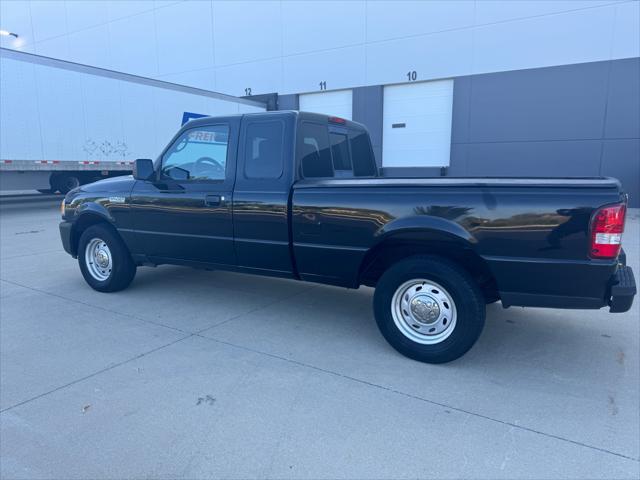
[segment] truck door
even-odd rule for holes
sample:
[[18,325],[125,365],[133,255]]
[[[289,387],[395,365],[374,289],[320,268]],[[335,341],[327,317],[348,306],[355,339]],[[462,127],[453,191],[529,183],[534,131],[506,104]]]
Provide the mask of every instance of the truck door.
[[172,262],[235,265],[236,261],[233,242],[232,200],[235,171],[236,149],[240,119],[231,117],[226,119],[217,118],[210,123],[202,123],[181,132],[166,149],[156,165],[157,177],[154,181],[139,181],[135,184],[130,200],[132,211],[136,254],[140,252],[156,262],[165,259]]
[[293,276],[289,242],[289,195],[292,181],[295,115],[284,113],[276,116],[244,116],[242,122],[233,208],[236,255],[239,267],[249,271],[253,270],[265,274],[288,277]]

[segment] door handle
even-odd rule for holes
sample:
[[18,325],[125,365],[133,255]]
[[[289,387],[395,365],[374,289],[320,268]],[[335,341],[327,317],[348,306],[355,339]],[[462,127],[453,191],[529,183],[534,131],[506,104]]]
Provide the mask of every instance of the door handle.
[[208,206],[219,206],[224,203],[225,197],[221,195],[208,194],[206,195],[205,196],[205,205]]

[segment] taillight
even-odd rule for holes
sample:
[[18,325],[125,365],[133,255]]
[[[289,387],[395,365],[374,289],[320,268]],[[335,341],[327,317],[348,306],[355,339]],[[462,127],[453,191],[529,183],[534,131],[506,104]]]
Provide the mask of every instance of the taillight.
[[626,209],[626,204],[622,203],[603,207],[597,210],[591,220],[590,233],[591,238],[590,255],[593,258],[616,258],[620,252],[622,235],[624,228]]
[[342,118],[334,116],[331,116],[327,118],[330,123],[341,124],[346,124],[346,120]]

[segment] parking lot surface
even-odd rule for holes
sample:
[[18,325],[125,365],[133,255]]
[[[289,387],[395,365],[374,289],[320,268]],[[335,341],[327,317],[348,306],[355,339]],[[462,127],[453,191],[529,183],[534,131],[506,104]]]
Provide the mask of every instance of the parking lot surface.
[[[58,205],[5,206],[0,212],[0,476],[4,478],[508,478],[639,478],[640,447],[639,301],[629,313],[613,315],[602,311],[576,311],[488,307],[487,324],[479,341],[466,356],[448,365],[426,365],[401,357],[380,336],[372,316],[372,289],[349,290],[293,281],[174,267],[140,268],[130,289],[112,295],[95,292],[84,283],[76,261],[63,252],[58,235]],[[640,273],[639,210],[630,210],[624,244],[631,267]]]

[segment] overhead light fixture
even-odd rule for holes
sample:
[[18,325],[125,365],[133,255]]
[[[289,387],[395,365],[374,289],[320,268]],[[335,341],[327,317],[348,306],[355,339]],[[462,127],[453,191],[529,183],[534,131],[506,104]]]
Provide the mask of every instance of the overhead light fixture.
[[0,30],[0,36],[12,36],[16,38],[20,37],[19,36],[18,34],[4,30]]

